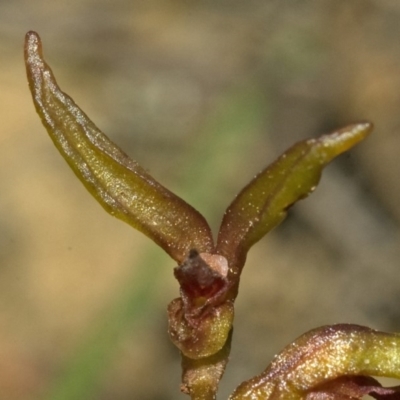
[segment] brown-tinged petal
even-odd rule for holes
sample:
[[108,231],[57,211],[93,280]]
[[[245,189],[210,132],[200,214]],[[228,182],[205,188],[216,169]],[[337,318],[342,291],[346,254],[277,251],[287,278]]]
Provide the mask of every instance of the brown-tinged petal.
[[27,32],[25,44],[25,58],[29,83],[36,109],[55,145],[75,173],[89,191],[108,212],[128,223],[151,238],[179,263],[183,262],[190,250],[194,248],[201,252],[211,252],[213,244],[211,231],[205,219],[192,207],[158,183],[147,172],[131,159],[102,133],[68,95],[61,91],[50,68],[43,59],[41,40],[36,32]]
[[235,275],[240,274],[249,248],[284,219],[290,206],[311,193],[319,182],[322,170],[332,159],[349,149],[367,136],[372,129],[372,123],[364,122],[347,126],[342,129],[316,139],[305,140],[296,144],[279,157],[276,161],[261,172],[241,191],[228,208],[225,213],[218,236],[216,251],[228,259],[231,274]]
[[365,396],[368,395],[378,400],[400,400],[400,387],[395,387],[385,388],[374,378],[366,376],[344,376],[328,382],[314,389],[306,396],[306,400],[348,400],[361,399]]
[[196,250],[191,250],[185,262],[174,269],[174,274],[179,282],[184,314],[186,319],[195,319],[203,313],[224,302],[229,288],[230,288],[230,283],[227,278],[228,270],[228,261],[222,256],[214,254],[202,253],[199,254]]
[[[347,324],[320,327],[303,335],[277,355],[268,368],[260,375],[241,384],[229,398],[231,400],[283,400],[330,399],[334,400],[345,399],[345,392],[340,393],[338,385],[336,396],[327,397],[327,392],[317,391],[324,385],[335,379],[348,376],[372,376],[396,378],[400,379],[400,335],[376,331],[365,327]],[[394,394],[384,391],[388,389],[379,390],[377,386],[371,392],[375,397]],[[352,388],[347,386],[346,391]]]

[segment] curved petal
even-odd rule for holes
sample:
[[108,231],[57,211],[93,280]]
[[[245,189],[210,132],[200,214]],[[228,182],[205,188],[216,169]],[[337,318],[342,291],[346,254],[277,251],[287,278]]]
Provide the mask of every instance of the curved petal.
[[378,400],[400,400],[400,395],[399,386],[384,388],[379,381],[371,377],[358,375],[354,376],[344,376],[330,381],[320,386],[308,394],[306,400],[322,400],[326,399],[337,400],[347,400],[362,399],[367,395]]
[[320,179],[322,170],[330,161],[340,154],[346,151],[368,135],[372,129],[372,124],[366,122],[351,125],[320,138],[303,141],[296,144],[279,157],[276,161],[261,172],[240,192],[225,212],[218,236],[216,252],[228,259],[231,274],[238,275],[245,261],[247,252],[251,246],[259,240],[269,231],[278,225],[286,217],[288,208],[301,199],[308,196],[315,188]]
[[[287,347],[279,354],[262,374],[241,384],[229,398],[229,400],[307,400],[312,398],[321,399],[325,398],[334,399],[336,397],[314,397],[309,394],[321,392],[321,386],[340,377],[353,376],[371,376],[400,378],[400,335],[381,332],[357,325],[342,324],[323,327],[308,332]],[[329,390],[341,390],[337,381]],[[353,380],[353,384],[357,384],[357,380]],[[375,391],[379,391],[376,387]]]
[[41,41],[37,33],[29,31],[26,36],[25,49],[25,58],[29,83],[36,109],[44,125],[57,148],[81,181],[101,205],[112,215],[128,223],[151,238],[179,263],[183,262],[190,250],[194,248],[201,252],[211,252],[213,245],[211,230],[203,217],[192,207],[162,186],[134,161],[132,160],[103,134],[69,96],[61,91],[50,68],[43,59]]

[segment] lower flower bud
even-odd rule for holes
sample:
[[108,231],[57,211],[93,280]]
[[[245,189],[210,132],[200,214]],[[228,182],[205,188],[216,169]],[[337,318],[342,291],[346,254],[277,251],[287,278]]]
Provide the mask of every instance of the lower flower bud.
[[218,352],[224,345],[227,339],[232,326],[234,314],[233,304],[230,302],[226,302],[211,308],[205,313],[195,318],[185,319],[183,300],[180,298],[176,298],[168,305],[169,323],[169,334],[172,341],[181,351],[187,357],[193,359],[197,359],[210,356]]

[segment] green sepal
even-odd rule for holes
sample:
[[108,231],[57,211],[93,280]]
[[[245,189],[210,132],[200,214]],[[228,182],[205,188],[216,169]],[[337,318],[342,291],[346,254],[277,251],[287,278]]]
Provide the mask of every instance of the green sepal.
[[308,196],[316,187],[320,179],[323,168],[336,157],[349,149],[367,136],[372,129],[372,123],[365,122],[351,125],[342,129],[315,139],[311,139],[299,142],[284,153],[273,163],[257,175],[238,195],[227,209],[224,215],[217,241],[216,252],[228,260],[231,275],[239,275],[244,264],[247,253],[251,246],[258,241],[267,233],[282,222],[287,215],[287,211],[295,202]]
[[80,180],[107,212],[131,225],[151,238],[179,263],[183,262],[190,250],[195,248],[200,252],[210,252],[213,248],[213,241],[210,228],[203,216],[192,207],[161,185],[103,134],[69,96],[61,91],[50,68],[43,59],[41,40],[36,32],[28,32],[26,36],[25,49],[25,56],[29,85],[37,112],[55,145]]

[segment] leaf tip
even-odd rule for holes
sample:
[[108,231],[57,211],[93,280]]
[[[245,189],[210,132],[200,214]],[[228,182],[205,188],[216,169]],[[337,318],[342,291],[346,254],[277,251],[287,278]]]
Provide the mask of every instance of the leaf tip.
[[35,31],[30,31],[26,33],[25,38],[25,58],[27,62],[27,63],[31,63],[35,60],[39,59],[41,55],[42,51],[42,45],[40,37]]
[[36,108],[40,102],[41,88],[43,81],[43,74],[46,69],[46,65],[43,58],[42,45],[40,37],[37,33],[33,31],[28,31],[25,36],[24,55],[25,61],[28,80],[31,91],[34,101]]
[[320,139],[324,147],[331,148],[334,157],[348,150],[358,143],[364,139],[371,133],[373,128],[373,124],[367,121],[363,121],[358,123],[352,124],[330,134],[322,136]]

